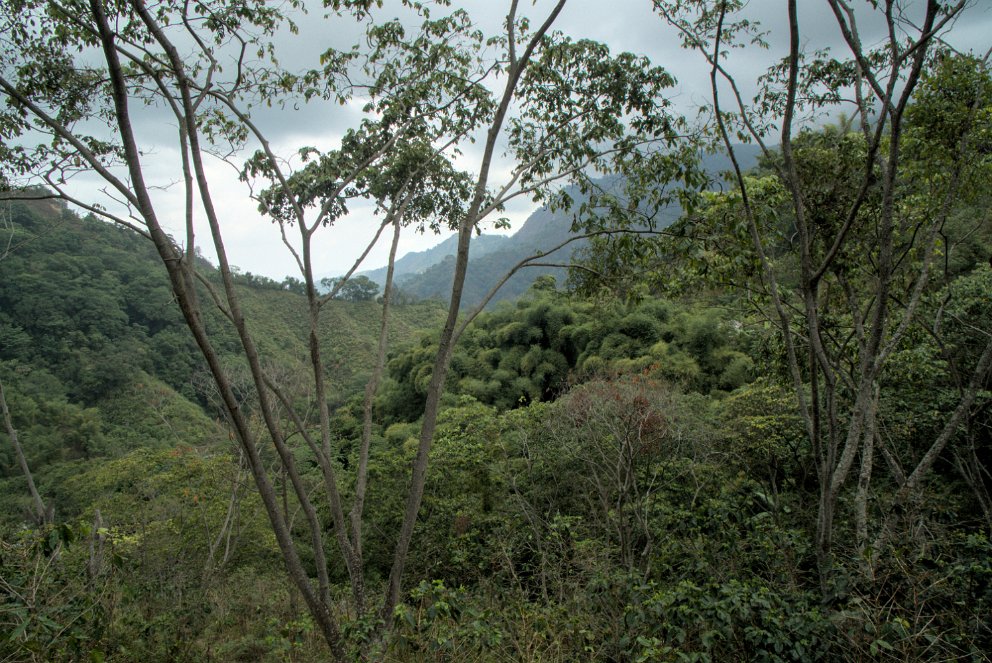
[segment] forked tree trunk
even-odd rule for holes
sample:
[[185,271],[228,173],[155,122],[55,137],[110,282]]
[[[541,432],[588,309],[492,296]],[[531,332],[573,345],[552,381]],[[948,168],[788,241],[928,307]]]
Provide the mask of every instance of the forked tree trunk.
[[[934,258],[938,231],[947,216],[958,181],[955,171],[944,206],[919,233],[920,265],[914,272],[900,275],[896,251],[900,149],[904,115],[937,35],[961,12],[967,2],[940,3],[928,0],[909,44],[899,30],[899,2],[873,6],[888,28],[885,46],[892,57],[883,64],[875,61],[862,43],[855,9],[847,0],[827,0],[856,68],[856,112],[867,144],[864,171],[838,229],[825,237],[807,213],[807,194],[793,151],[793,127],[806,89],[802,78],[802,45],[797,0],[788,0],[788,52],[783,70],[784,102],[779,120],[782,163],[777,172],[789,195],[796,226],[794,242],[800,270],[794,301],[779,284],[770,248],[774,240],[761,229],[751,204],[749,186],[735,157],[728,115],[721,106],[720,90],[728,86],[743,130],[770,155],[761,124],[752,122],[753,109],[747,105],[733,77],[724,66],[729,39],[737,38],[750,27],[743,23],[730,23],[729,14],[740,8],[734,3],[659,2],[655,6],[709,62],[714,117],[721,141],[731,157],[753,248],[761,266],[761,276],[776,313],[776,324],[783,339],[798,406],[819,470],[819,501],[816,528],[816,552],[823,593],[829,597],[834,584],[834,538],[841,494],[849,488],[853,465],[861,457],[855,499],[856,547],[876,554],[889,525],[883,519],[881,536],[870,549],[869,505],[877,434],[878,387],[888,359],[915,319]],[[873,238],[877,257],[865,288],[858,292],[846,279],[838,258],[851,243],[873,187],[880,191]],[[824,297],[836,274],[836,287],[843,292],[854,320],[857,364],[848,369],[843,348],[831,348],[829,334],[823,328]],[[948,441],[961,410],[972,398],[967,391],[945,430],[898,492],[897,500],[908,498]],[[902,277],[911,285],[911,295],[897,306],[891,292]],[[800,350],[801,341],[808,341],[808,353]]]

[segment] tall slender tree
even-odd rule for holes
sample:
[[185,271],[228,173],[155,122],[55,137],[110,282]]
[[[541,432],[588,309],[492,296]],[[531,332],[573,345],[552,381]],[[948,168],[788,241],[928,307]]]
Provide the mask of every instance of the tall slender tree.
[[[0,133],[11,138],[0,157],[3,176],[13,184],[44,183],[57,195],[147,236],[155,245],[183,316],[207,364],[270,521],[291,578],[337,660],[350,656],[340,628],[341,607],[333,601],[326,532],[331,531],[350,581],[352,617],[369,611],[362,534],[374,397],[386,350],[391,283],[386,285],[377,364],[369,383],[351,509],[346,502],[332,429],[321,313],[387,228],[392,228],[391,264],[402,229],[446,226],[458,231],[455,276],[432,374],[390,573],[378,611],[380,627],[388,628],[402,591],[403,574],[425,488],[429,457],[453,346],[459,333],[459,311],[472,238],[481,223],[518,195],[543,199],[557,183],[655,160],[676,171],[682,161],[662,154],[680,141],[680,121],[670,115],[663,94],[674,82],[668,73],[631,54],[612,55],[603,45],[570,39],[551,30],[566,1],[559,0],[533,21],[522,13],[517,0],[510,0],[502,33],[487,38],[464,11],[438,11],[438,18],[413,2],[421,26],[413,31],[399,19],[376,24],[372,2],[333,2],[331,21],[363,21],[368,29],[363,49],[324,52],[320,68],[295,74],[276,65],[272,35],[292,26],[280,8],[259,0],[168,1],[149,5],[142,0],[17,0],[1,9]],[[300,272],[307,303],[311,392],[318,421],[310,425],[267,365],[240,300],[225,246],[225,219],[204,160],[211,154],[237,158],[250,153],[237,168],[250,193],[277,225]],[[332,151],[300,148],[305,165],[294,170],[274,147],[251,105],[293,99],[362,102],[364,118]],[[175,126],[173,144],[181,158],[178,175],[185,202],[185,236],[178,241],[166,234],[136,120],[146,104],[166,110]],[[348,213],[349,200],[371,199],[383,218],[373,241],[331,293],[318,293],[313,269],[319,262],[314,238]],[[207,304],[220,308],[237,337],[250,380],[251,398],[264,425],[262,440],[248,421],[241,395],[217,353],[215,336],[203,321]],[[71,194],[64,183],[78,170],[99,174],[116,206],[100,206]],[[197,272],[197,215],[206,220],[208,240],[218,258],[219,284]],[[320,471],[322,490],[313,494],[288,439],[297,433]],[[292,529],[274,485],[283,474],[302,513],[302,525]],[[476,169],[465,173],[452,165],[461,147],[477,139],[481,145]],[[308,576],[293,529],[304,530],[314,556],[316,579]],[[276,453],[279,474],[273,474],[259,451],[263,439]],[[492,173],[501,153],[509,160],[508,175],[498,182]]]
[[[971,76],[957,79],[958,92],[946,94],[937,113],[944,114],[943,132],[920,131],[920,114],[937,83],[928,72],[951,53],[944,40],[969,7],[968,1],[911,3],[894,0],[857,6],[845,0],[825,0],[843,43],[842,53],[806,52],[811,28],[801,23],[799,2],[783,2],[787,18],[785,35],[770,35],[748,17],[747,3],[734,0],[654,2],[657,12],[682,35],[684,47],[705,60],[710,72],[709,135],[730,155],[735,192],[717,197],[694,230],[718,219],[726,237],[739,236],[747,246],[736,260],[719,257],[737,271],[733,277],[759,295],[781,341],[796,400],[818,468],[819,484],[816,549],[823,590],[828,597],[835,591],[838,562],[835,551],[841,496],[853,488],[856,545],[867,575],[890,539],[898,508],[871,518],[872,484],[878,453],[893,458],[879,438],[879,396],[893,357],[911,329],[923,327],[939,335],[940,319],[931,325],[920,316],[924,297],[940,284],[940,255],[950,249],[945,231],[952,211],[981,164],[971,146],[987,130],[989,53],[968,59]],[[908,473],[893,469],[897,506],[918,492],[937,458],[959,429],[992,365],[992,341],[988,341],[961,382],[959,397],[943,428]],[[784,58],[757,81],[739,81],[729,53],[747,43],[784,44]],[[773,179],[749,177],[740,165],[738,141],[757,143],[774,173]],[[854,112],[815,139],[808,130],[810,122],[843,107]],[[943,145],[932,145],[941,168],[920,172],[920,143],[939,137]],[[752,104],[742,91],[755,83],[760,91]],[[783,208],[790,226],[784,234],[776,216]],[[913,194],[921,184],[931,189],[926,200]],[[866,33],[866,24],[884,28],[870,37]],[[691,218],[681,229],[690,236],[694,231]]]

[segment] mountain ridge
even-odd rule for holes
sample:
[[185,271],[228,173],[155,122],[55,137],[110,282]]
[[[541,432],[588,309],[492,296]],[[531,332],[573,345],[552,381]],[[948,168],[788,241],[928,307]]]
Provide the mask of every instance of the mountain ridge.
[[[481,240],[492,236],[483,234],[473,239],[461,306],[468,308],[476,306],[506,273],[528,256],[547,251],[561,244],[574,235],[572,230],[573,214],[568,211],[552,211],[545,205],[534,211],[514,234],[507,237],[501,242],[487,244],[485,250],[479,251]],[[431,254],[442,258],[415,273],[409,273],[397,279],[397,283],[404,293],[418,299],[446,299],[450,294],[454,268],[454,236],[437,247],[450,243],[450,252]],[[587,240],[579,239],[555,252],[544,263],[552,263],[563,266],[539,266],[525,268],[513,275],[494,296],[491,303],[515,298],[522,294],[540,277],[550,275],[560,282],[567,277],[567,265],[575,251],[587,244]],[[714,180],[733,167],[727,154],[715,153],[703,157],[703,168]],[[753,145],[735,146],[740,167],[746,171],[756,165],[761,149]],[[679,205],[675,203],[660,212],[656,227],[665,227],[678,219],[681,214]],[[565,189],[577,203],[582,198],[573,186]]]

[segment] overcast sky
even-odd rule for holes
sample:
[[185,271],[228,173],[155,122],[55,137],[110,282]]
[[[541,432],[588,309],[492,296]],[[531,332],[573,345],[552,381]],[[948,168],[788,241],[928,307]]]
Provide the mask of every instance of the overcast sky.
[[[646,55],[675,75],[679,83],[671,92],[671,99],[681,111],[691,115],[705,101],[708,88],[707,71],[699,57],[681,50],[678,35],[652,12],[650,0],[569,0],[555,27],[576,39],[588,38],[606,42],[613,52],[628,51]],[[277,227],[259,215],[231,166],[218,160],[208,164],[213,194],[220,207],[229,259],[244,270],[281,280],[286,274],[300,276],[291,255],[283,248]],[[323,149],[335,149],[344,131],[360,121],[359,104],[344,106],[319,104],[260,110],[255,116],[279,153],[290,155],[303,144]],[[149,155],[144,162],[153,182],[164,188],[156,193],[159,212],[177,237],[182,235],[182,194],[178,186],[166,186],[178,179],[178,154],[171,141],[175,135],[175,123],[161,113],[147,112],[140,117],[140,141]],[[319,4],[299,20],[300,34],[281,33],[275,41],[280,62],[288,67],[317,67],[319,54],[329,46],[346,47],[362,37],[357,24],[338,18],[325,20]],[[349,217],[321,234],[316,270],[318,277],[343,273],[361,252],[378,224],[367,207],[355,206]],[[742,82],[751,81],[771,63],[785,55],[786,8],[782,0],[752,0],[748,11],[771,32],[769,51],[753,48],[734,52],[729,64]],[[843,47],[834,19],[823,0],[800,0],[800,26],[808,49],[831,45],[838,54]],[[953,27],[952,41],[959,49],[985,52],[992,41],[992,0],[977,0],[965,19]],[[496,0],[455,0],[454,5],[466,8],[481,27],[493,33],[498,30],[509,3]],[[428,248],[445,237],[409,233],[402,240],[400,253]],[[530,201],[518,201],[507,210],[515,230],[535,208]],[[79,177],[72,186],[80,197],[91,199],[99,184],[95,178]],[[363,266],[365,270],[383,265],[389,249],[384,239]],[[520,2],[537,23],[552,4],[549,0],[537,0],[533,7],[528,1]],[[864,41],[869,45],[880,39],[879,24],[866,22],[863,28]],[[376,15],[384,20],[400,14],[400,10],[387,4]],[[496,173],[495,184],[510,165],[503,163]],[[472,153],[468,152],[463,168],[472,165]],[[205,245],[200,248],[211,259],[213,251]],[[208,238],[205,229],[200,229],[200,242]],[[867,6],[862,0],[853,0],[855,7]]]

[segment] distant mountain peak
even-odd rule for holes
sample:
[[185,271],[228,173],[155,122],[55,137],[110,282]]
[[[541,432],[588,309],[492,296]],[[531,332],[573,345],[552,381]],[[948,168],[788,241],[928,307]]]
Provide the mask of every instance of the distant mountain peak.
[[[451,235],[435,246],[422,251],[408,252],[396,260],[394,278],[398,284],[409,278],[413,277],[444,261],[446,257],[455,255],[457,245],[457,235]],[[473,238],[471,250],[473,257],[479,257],[501,248],[508,239],[508,236],[483,234]],[[357,275],[364,275],[381,287],[385,285],[387,266],[380,268],[358,272]]]
[[[479,302],[500,278],[521,260],[538,252],[547,251],[563,243],[573,235],[572,228],[573,214],[569,211],[553,211],[545,205],[533,212],[512,236],[482,235],[473,238],[468,271],[462,301],[463,306],[470,307]],[[451,291],[453,263],[458,236],[451,236],[432,249],[407,254],[396,262],[396,282],[404,293],[419,299],[447,299]],[[560,282],[567,276],[567,270],[561,267],[535,267],[522,270],[513,276],[501,289],[494,301],[515,298],[527,290],[538,277],[550,274]],[[704,157],[702,166],[713,178],[732,169],[732,162],[725,153],[715,153]],[[745,171],[755,166],[761,152],[759,147],[754,145],[735,146],[739,164]],[[567,264],[573,252],[585,244],[585,240],[577,240],[547,258],[550,263]],[[665,226],[676,221],[682,212],[676,203],[657,216],[657,225]],[[362,272],[381,286],[385,280],[386,268]],[[620,186],[621,178],[615,175],[602,178],[600,185],[614,190]],[[577,204],[581,197],[576,187],[565,189]]]

